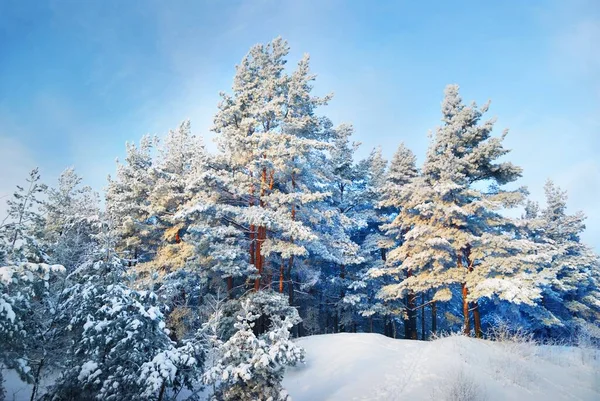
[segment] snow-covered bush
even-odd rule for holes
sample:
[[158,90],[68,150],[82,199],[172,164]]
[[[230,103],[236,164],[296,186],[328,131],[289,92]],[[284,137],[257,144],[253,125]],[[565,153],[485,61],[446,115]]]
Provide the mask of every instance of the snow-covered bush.
[[535,340],[533,335],[522,328],[514,326],[502,320],[496,320],[496,323],[489,329],[487,334],[490,339],[497,342],[502,348],[506,349],[508,354],[526,358],[532,354],[537,343]]
[[[281,384],[286,366],[293,366],[304,360],[304,350],[290,340],[290,329],[300,321],[297,311],[288,305],[286,297],[272,292],[263,291],[250,295],[241,302],[241,309],[237,316],[236,331],[231,338],[220,347],[214,366],[207,371],[204,377],[205,383],[218,385],[214,399],[223,400],[267,400],[276,401],[290,399]],[[261,330],[261,326],[265,327],[265,331]]]
[[453,375],[452,375],[443,383],[432,391],[431,399],[437,401],[486,401],[488,398],[484,387],[477,383],[472,377],[467,375],[463,370],[460,370]]

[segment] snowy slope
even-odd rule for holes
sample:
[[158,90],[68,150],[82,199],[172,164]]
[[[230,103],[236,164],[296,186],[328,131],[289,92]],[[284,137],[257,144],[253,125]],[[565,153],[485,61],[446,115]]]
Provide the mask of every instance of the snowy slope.
[[[283,384],[295,401],[355,400],[472,401],[524,400],[531,401],[575,400],[600,400],[600,352],[570,347],[520,345],[508,343],[499,343],[456,336],[428,342],[391,339],[377,334],[348,334],[344,333],[303,338],[297,341],[306,349],[307,364],[288,370]],[[8,400],[29,400],[30,387],[20,381],[14,372],[4,370]]]
[[377,334],[336,334],[307,337],[298,341],[307,351],[307,363],[303,366],[289,370],[283,383],[295,401],[340,400],[456,400],[467,401],[526,400],[530,401],[571,400],[600,400],[600,356],[597,351],[568,347],[521,345],[513,343],[499,343],[456,336],[428,342],[391,339]]

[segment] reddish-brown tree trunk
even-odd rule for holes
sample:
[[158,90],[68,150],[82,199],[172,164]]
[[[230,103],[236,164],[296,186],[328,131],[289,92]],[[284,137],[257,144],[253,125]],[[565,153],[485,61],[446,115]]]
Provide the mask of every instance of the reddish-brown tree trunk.
[[279,284],[279,293],[283,294],[284,288],[284,265],[283,260],[280,267]]
[[[264,280],[263,275],[264,257],[261,252],[261,247],[263,242],[266,237],[266,228],[263,226],[258,226],[258,236],[255,247],[255,265],[258,271],[258,276],[255,280],[254,287],[254,291],[259,291],[261,287],[261,281]],[[261,175],[260,198],[259,203],[260,207],[265,208],[264,198],[266,189],[267,181],[267,172],[266,167],[263,167]]]
[[160,389],[157,401],[161,401],[163,400],[166,387],[166,384],[164,380],[163,382]]
[[[475,301],[471,303],[471,309],[473,312],[473,318],[475,334],[477,338],[482,338],[481,323],[480,312],[478,307],[478,303],[479,302]],[[471,259],[471,248],[469,245],[466,250],[466,255],[468,266],[468,273],[471,273],[473,270],[474,260]]]
[[[256,228],[254,224],[251,224],[249,228],[250,232],[249,234],[250,240],[250,250],[249,248],[250,256],[250,264],[256,266],[255,256],[255,252]],[[252,184],[250,188],[249,206],[251,207],[255,205],[254,194],[254,184]]]
[[227,287],[228,295],[230,299],[233,299],[233,278],[234,277],[231,276],[227,277]]
[[[465,281],[462,284],[462,291],[463,313],[463,317],[464,321],[463,326],[463,331],[465,335],[470,336],[470,327],[469,308],[469,304],[467,300],[468,294],[468,289]],[[463,269],[462,253],[457,256],[457,265],[458,269]]]
[[410,339],[414,340],[418,340],[417,325],[417,313],[415,308],[416,304],[416,296],[413,291],[410,291],[408,298],[408,313],[409,319],[410,335]]
[[481,322],[480,318],[480,314],[477,301],[476,301],[472,303],[473,316],[474,324],[475,334],[477,338],[482,338]]
[[287,275],[288,277],[288,301],[290,306],[292,306],[294,301],[294,292],[292,276],[292,270],[294,261],[294,257],[292,256],[291,256],[288,261]]
[[463,304],[464,330],[464,334],[468,336],[470,335],[470,327],[469,308],[469,304],[467,300],[468,294],[468,289],[465,282],[462,285],[462,298]]

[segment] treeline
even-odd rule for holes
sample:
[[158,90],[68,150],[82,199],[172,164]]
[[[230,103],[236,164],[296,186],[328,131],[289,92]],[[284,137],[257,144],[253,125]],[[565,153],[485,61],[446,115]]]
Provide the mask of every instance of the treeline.
[[[268,44],[254,46],[237,67],[231,92],[222,94],[213,126],[219,152],[209,154],[187,121],[161,139],[148,136],[127,147],[127,154],[108,183],[103,211],[98,197],[71,168],[63,173],[54,189],[44,186],[36,169],[8,202],[8,215],[0,229],[0,303],[1,363],[34,385],[31,399],[173,399],[184,392],[189,399],[288,399],[280,384],[285,367],[303,360],[303,352],[290,337],[339,332],[374,332],[397,338],[426,339],[440,332],[460,331],[480,338],[500,323],[528,331],[541,338],[600,338],[600,266],[597,254],[580,241],[585,216],[566,213],[566,194],[548,180],[544,209],[527,199],[527,189],[507,186],[521,178],[522,170],[508,161],[503,135],[493,135],[494,119],[484,120],[489,105],[464,104],[455,84],[445,88],[441,125],[435,129],[422,167],[402,143],[388,164],[378,148],[359,161],[351,125],[334,126],[330,120],[316,111],[331,99],[311,94],[314,78],[306,55],[291,72],[286,69],[287,43],[279,38]],[[40,379],[57,370],[62,373],[52,387],[40,390]],[[520,218],[508,217],[512,208],[525,210]]]

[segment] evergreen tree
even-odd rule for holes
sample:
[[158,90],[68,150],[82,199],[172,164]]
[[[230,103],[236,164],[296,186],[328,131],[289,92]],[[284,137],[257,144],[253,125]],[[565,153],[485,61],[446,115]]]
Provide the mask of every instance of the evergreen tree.
[[546,196],[546,208],[542,210],[540,217],[545,238],[555,246],[555,255],[550,266],[552,282],[545,288],[543,302],[545,307],[564,324],[567,329],[572,333],[576,332],[579,326],[585,326],[586,322],[597,325],[600,320],[600,294],[599,290],[600,266],[599,258],[591,249],[581,242],[580,235],[585,228],[585,216],[580,212],[573,214],[567,214],[567,194],[549,180],[544,187]]
[[141,261],[151,260],[156,249],[156,245],[161,235],[160,231],[155,228],[149,208],[150,196],[155,185],[155,179],[152,150],[156,145],[158,139],[145,136],[141,140],[139,146],[130,143],[126,143],[127,151],[124,164],[117,162],[117,172],[114,181],[109,175],[109,181],[106,193],[106,213],[119,239],[117,250],[127,262],[131,266]]
[[191,342],[177,349],[168,336],[158,297],[152,292],[132,290],[124,284],[123,265],[110,248],[115,241],[106,229],[99,238],[99,247],[96,251],[94,261],[78,268],[71,276],[72,283],[63,294],[63,298],[59,308],[64,337],[69,339],[65,360],[65,368],[45,398],[51,400],[90,400],[94,399],[113,400],[162,400],[170,389],[192,384],[189,377],[178,373],[200,368],[203,361],[200,348]]
[[[205,375],[206,384],[218,383],[217,392],[213,395],[213,399],[242,401],[247,400],[287,400],[291,399],[281,385],[286,366],[292,366],[304,361],[304,351],[290,340],[290,328],[301,321],[295,308],[289,306],[286,298],[279,294],[268,291],[262,291],[249,296],[241,301],[241,311],[237,316],[236,333],[220,347],[217,362]],[[266,323],[269,328],[265,331],[258,328]]]
[[100,215],[98,195],[88,186],[81,186],[82,178],[78,176],[73,168],[68,168],[60,176],[58,180],[58,186],[47,191],[48,199],[42,203],[42,209],[45,222],[43,230],[43,240],[47,245],[48,256],[54,263],[62,265],[70,272],[77,266],[81,265],[91,256],[94,244],[93,236],[97,234]]
[[40,240],[42,227],[44,220],[38,208],[41,203],[39,196],[47,190],[47,185],[40,183],[40,172],[35,168],[29,174],[26,187],[17,186],[17,190],[7,202],[8,207],[7,214],[0,226],[0,238],[4,242],[0,256],[9,262],[48,262],[45,246]]
[[24,381],[32,384],[32,400],[36,396],[40,380],[48,368],[55,368],[60,366],[60,351],[62,342],[57,334],[56,318],[57,314],[57,299],[61,289],[56,287],[59,279],[65,269],[59,265],[38,264],[26,262],[20,262],[15,264],[0,267],[0,364],[10,369],[14,369]]
[[[521,169],[508,162],[497,163],[495,160],[509,152],[501,145],[506,133],[500,138],[491,137],[494,120],[479,122],[488,107],[465,106],[459,96],[457,85],[449,85],[442,106],[443,126],[439,128],[429,149],[422,176],[407,186],[398,199],[403,206],[398,216],[386,229],[395,231],[402,245],[389,253],[388,262],[399,266],[398,270],[390,269],[391,275],[405,272],[407,279],[382,289],[382,296],[392,298],[435,290],[434,300],[448,300],[451,296],[451,289],[460,283],[463,301],[464,331],[470,333],[469,310],[473,310],[476,336],[481,336],[481,323],[477,301],[483,297],[504,299],[516,303],[534,304],[541,294],[538,269],[549,260],[547,254],[539,253],[535,243],[524,238],[516,240],[514,230],[514,223],[502,215],[499,211],[518,205],[523,199],[524,190],[508,191],[499,187],[520,177]],[[486,183],[490,185],[486,191],[480,188]]]

